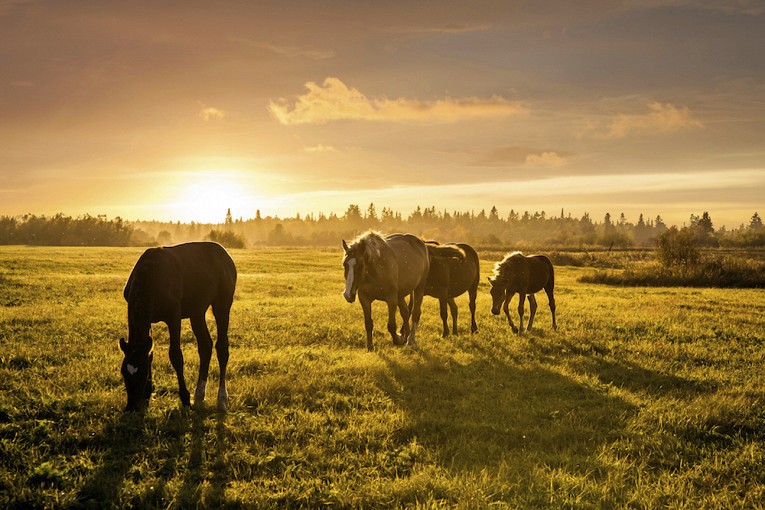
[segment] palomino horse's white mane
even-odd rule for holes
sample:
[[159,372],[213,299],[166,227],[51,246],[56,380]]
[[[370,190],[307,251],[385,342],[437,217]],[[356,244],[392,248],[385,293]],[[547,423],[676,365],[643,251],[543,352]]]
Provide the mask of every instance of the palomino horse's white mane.
[[371,258],[377,258],[380,256],[382,247],[388,244],[387,243],[380,233],[369,231],[357,237],[353,242],[352,246],[362,243],[365,245],[365,251]]

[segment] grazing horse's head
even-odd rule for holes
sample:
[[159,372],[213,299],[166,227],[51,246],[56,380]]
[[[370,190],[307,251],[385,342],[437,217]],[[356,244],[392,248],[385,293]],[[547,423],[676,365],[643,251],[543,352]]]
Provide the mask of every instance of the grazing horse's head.
[[491,310],[492,314],[499,315],[501,307],[505,297],[506,291],[506,286],[500,283],[497,277],[488,277],[488,280],[491,285],[490,293],[492,297],[492,306]]
[[357,291],[366,273],[365,268],[365,251],[366,247],[364,242],[356,242],[349,245],[343,240],[342,242],[345,253],[343,260],[344,274],[346,282],[346,286],[342,296],[351,304],[355,301]]
[[151,373],[153,354],[151,337],[147,342],[126,342],[122,337],[119,342],[120,348],[125,355],[121,369],[127,393],[127,405],[124,411],[140,411],[145,409],[148,405],[153,388]]

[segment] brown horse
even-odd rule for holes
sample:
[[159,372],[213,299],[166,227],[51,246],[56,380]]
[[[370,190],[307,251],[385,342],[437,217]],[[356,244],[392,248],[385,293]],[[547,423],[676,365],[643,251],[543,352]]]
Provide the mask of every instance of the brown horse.
[[456,335],[458,330],[457,323],[458,310],[454,298],[468,291],[471,316],[471,333],[475,333],[478,328],[475,320],[476,302],[477,291],[480,277],[480,272],[478,255],[470,245],[463,243],[449,243],[442,245],[434,241],[426,242],[430,260],[430,270],[428,276],[425,294],[439,299],[441,317],[443,325],[443,337],[449,336],[449,330],[447,320],[447,303],[448,303],[452,318],[452,333]]
[[226,410],[228,398],[225,382],[226,368],[229,354],[228,337],[229,313],[232,305],[237,275],[234,263],[224,248],[217,243],[197,242],[168,247],[147,249],[140,257],[131,273],[124,290],[124,297],[128,305],[128,342],[123,338],[118,342],[125,356],[121,369],[127,392],[127,411],[144,409],[148,404],[153,389],[151,372],[153,357],[153,341],[150,335],[152,323],[165,322],[169,331],[170,340],[169,357],[177,376],[181,401],[184,406],[190,406],[190,395],[183,376],[183,357],[180,343],[181,319],[189,318],[197,343],[200,360],[199,376],[195,392],[195,406],[203,406],[213,343],[204,318],[207,310],[211,305],[217,327],[216,351],[220,370],[217,404],[219,409]]
[[[416,346],[415,339],[416,331],[421,313],[421,305],[425,289],[429,266],[428,252],[422,240],[410,234],[393,234],[383,237],[375,232],[367,232],[348,245],[343,239],[344,257],[343,262],[346,284],[343,296],[350,303],[354,302],[357,292],[364,315],[368,350],[373,351],[372,335],[373,327],[371,304],[374,300],[386,301],[388,307],[388,330],[395,345],[404,345],[408,342],[411,346]],[[402,318],[401,337],[396,334],[396,310],[398,306]],[[410,310],[404,298],[412,293],[411,332],[409,326]]]
[[[492,311],[493,315],[499,315],[501,305],[513,331],[519,333],[523,332],[523,316],[525,299],[527,294],[530,306],[530,315],[527,329],[531,331],[537,307],[535,293],[544,289],[548,297],[552,318],[553,329],[557,329],[555,312],[556,308],[553,292],[554,288],[554,271],[551,261],[545,256],[541,255],[525,256],[519,252],[514,252],[506,256],[503,260],[496,264],[493,277],[488,277],[491,285]],[[508,309],[510,300],[515,293],[519,294],[520,299],[518,307],[519,319],[519,328],[514,325]]]

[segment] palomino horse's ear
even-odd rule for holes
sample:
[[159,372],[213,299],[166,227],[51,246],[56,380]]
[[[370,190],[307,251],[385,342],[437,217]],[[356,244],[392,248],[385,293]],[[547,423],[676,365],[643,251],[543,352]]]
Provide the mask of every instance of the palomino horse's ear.
[[119,346],[122,352],[125,353],[126,353],[127,347],[127,345],[124,338],[120,338],[119,341]]
[[342,240],[342,245],[345,252],[346,253],[348,253],[349,249],[347,244],[345,240]]

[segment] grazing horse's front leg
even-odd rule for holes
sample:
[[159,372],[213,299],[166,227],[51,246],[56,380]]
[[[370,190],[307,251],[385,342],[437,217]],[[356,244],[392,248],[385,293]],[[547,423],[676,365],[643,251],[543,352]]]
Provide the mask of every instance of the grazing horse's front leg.
[[441,297],[439,298],[440,316],[442,320],[443,330],[442,337],[447,337],[450,333],[448,325],[447,300],[446,298]]
[[366,336],[367,342],[367,348],[370,353],[374,350],[372,340],[373,322],[371,308],[371,301],[364,294],[363,296],[360,292],[359,297],[359,301],[363,311],[365,323]]
[[198,380],[195,392],[194,403],[195,407],[202,409],[204,405],[206,386],[211,358],[212,350],[212,341],[206,322],[204,312],[200,315],[192,316],[190,319],[192,329],[196,338],[200,362]]
[[503,303],[503,310],[507,318],[512,331],[515,333],[518,333],[518,329],[513,322],[511,315],[509,311],[509,304],[514,294],[508,291],[506,295],[505,299]]
[[424,284],[422,288],[415,289],[414,294],[411,321],[412,319],[411,330],[407,340],[410,345],[416,348],[416,332],[421,314],[421,307],[424,295]]
[[170,339],[169,346],[169,355],[171,363],[177,375],[179,390],[179,396],[183,406],[190,406],[190,394],[186,386],[184,376],[184,367],[183,356],[180,343],[180,337],[181,323],[180,312],[175,319],[166,321],[168,327]]

